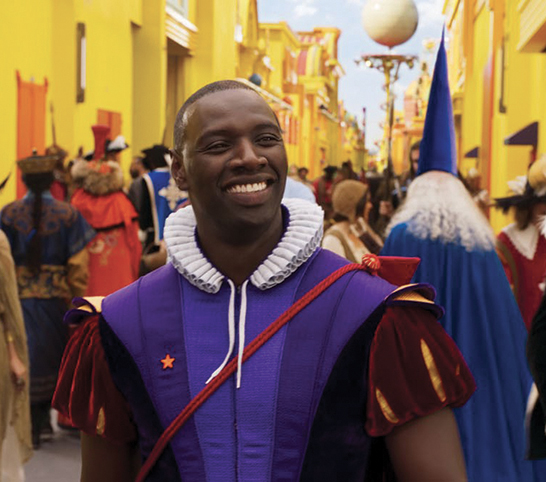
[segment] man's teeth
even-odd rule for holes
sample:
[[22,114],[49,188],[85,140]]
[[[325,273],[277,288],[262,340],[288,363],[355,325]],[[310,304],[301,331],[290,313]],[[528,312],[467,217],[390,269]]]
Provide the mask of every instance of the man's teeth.
[[231,187],[226,190],[230,193],[250,193],[257,192],[265,190],[267,186],[267,182],[259,182],[261,183],[245,184],[239,185],[235,185]]

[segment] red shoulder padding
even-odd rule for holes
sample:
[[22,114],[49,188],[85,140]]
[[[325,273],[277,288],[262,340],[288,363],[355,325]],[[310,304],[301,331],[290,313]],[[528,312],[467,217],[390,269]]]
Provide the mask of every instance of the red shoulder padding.
[[87,318],[76,330],[70,339],[64,353],[52,406],[68,419],[72,425],[89,435],[98,435],[116,443],[128,443],[136,440],[136,429],[131,420],[129,405],[114,384],[111,377],[101,342],[98,321],[100,315],[95,313],[87,313]]
[[395,307],[388,307],[378,327],[371,347],[370,356],[366,431],[372,436],[384,436],[391,432],[393,428],[413,420],[433,413],[445,407],[456,407],[464,405],[476,388],[473,377],[466,363],[454,342],[444,330],[432,313],[419,307]]
[[379,256],[381,267],[379,268],[378,275],[390,283],[399,286],[407,284],[411,282],[412,278],[420,263],[420,258],[416,257],[401,257]]

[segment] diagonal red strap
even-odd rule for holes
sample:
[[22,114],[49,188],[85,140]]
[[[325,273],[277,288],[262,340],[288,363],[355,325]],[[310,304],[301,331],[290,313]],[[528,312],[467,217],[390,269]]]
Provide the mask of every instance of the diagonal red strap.
[[[225,366],[223,370],[192,399],[167,428],[160,437],[137,475],[136,482],[143,482],[169,442],[183,425],[208,398],[236,371],[238,359],[234,358]],[[360,264],[349,264],[335,271],[299,299],[251,342],[245,347],[242,360],[243,364],[282,327],[330,286],[346,273],[357,270],[367,271],[367,267]]]

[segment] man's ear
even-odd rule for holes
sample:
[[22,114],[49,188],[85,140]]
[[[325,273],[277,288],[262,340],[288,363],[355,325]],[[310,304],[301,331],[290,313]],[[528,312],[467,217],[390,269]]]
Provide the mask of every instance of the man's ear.
[[172,149],[170,151],[172,159],[171,172],[172,176],[180,190],[188,190],[188,186],[186,172],[183,160],[176,150]]

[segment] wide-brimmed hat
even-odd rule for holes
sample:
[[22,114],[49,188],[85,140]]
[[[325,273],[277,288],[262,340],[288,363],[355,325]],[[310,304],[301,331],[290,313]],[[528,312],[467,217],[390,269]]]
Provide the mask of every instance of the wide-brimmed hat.
[[512,207],[528,208],[537,203],[542,202],[546,203],[546,154],[544,154],[529,167],[527,176],[520,176],[515,179],[508,182],[509,189],[514,195],[495,199],[495,206],[505,211]]
[[144,156],[142,162],[147,169],[152,170],[163,167],[169,166],[170,154],[169,149],[165,146],[160,144],[156,144],[149,148],[140,150]]

